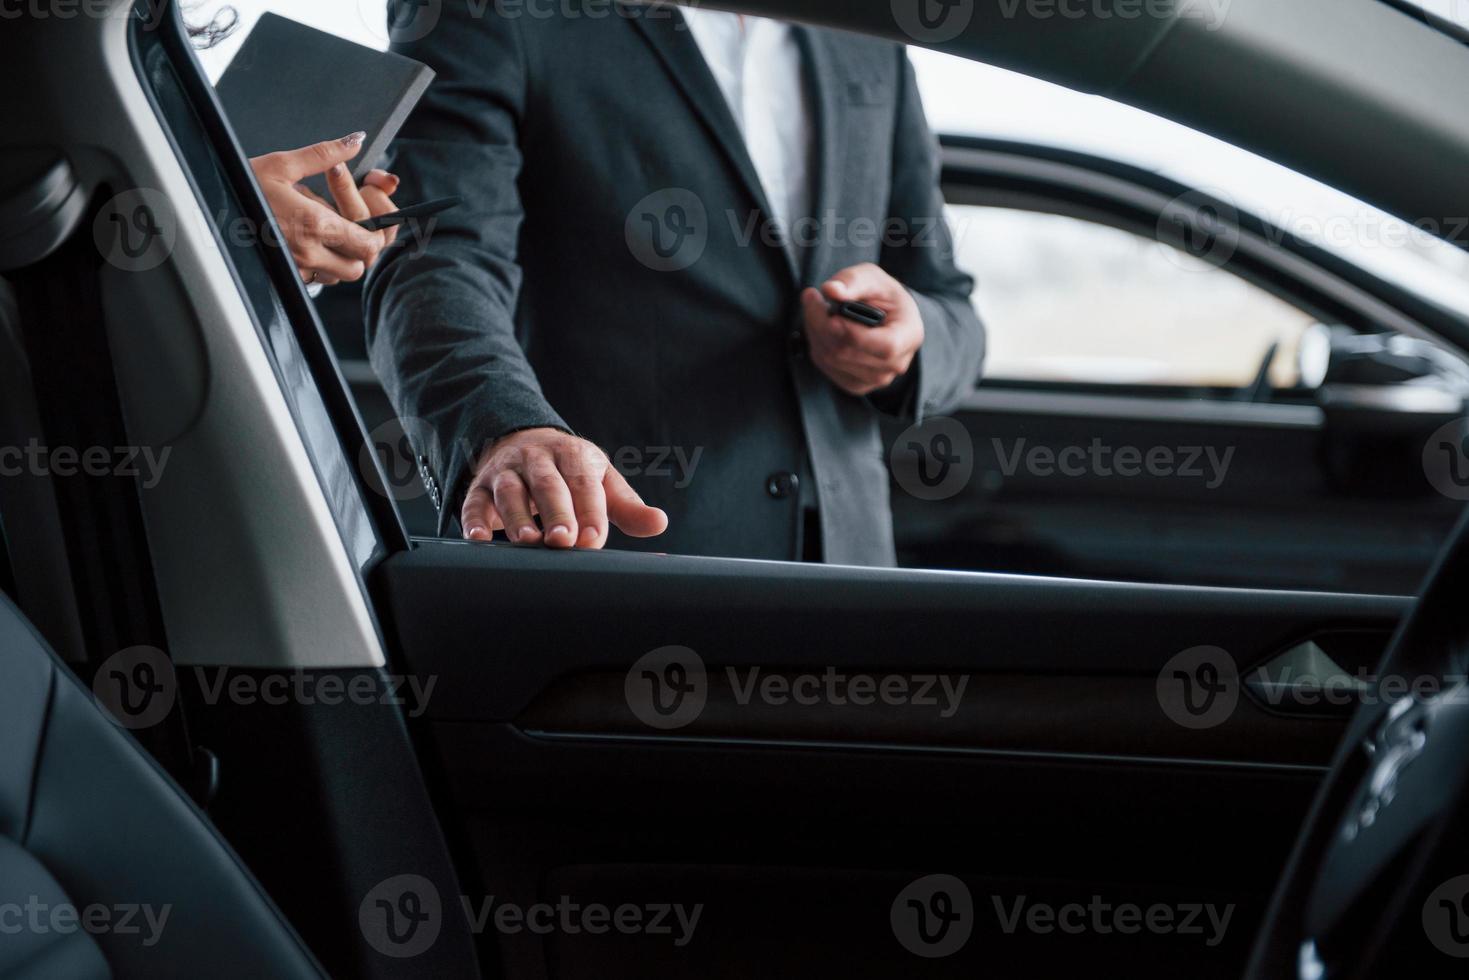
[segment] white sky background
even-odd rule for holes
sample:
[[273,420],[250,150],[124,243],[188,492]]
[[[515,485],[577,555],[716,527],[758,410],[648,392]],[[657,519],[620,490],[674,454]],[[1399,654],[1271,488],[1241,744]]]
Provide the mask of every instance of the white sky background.
[[[1159,171],[1256,213],[1302,237],[1313,240],[1391,279],[1401,281],[1448,306],[1469,311],[1469,254],[1435,241],[1366,205],[1254,155],[1171,122],[1105,98],[1085,95],[1024,76],[920,49],[912,49],[928,114],[936,131],[1019,138],[1089,152]],[[378,48],[386,47],[385,0],[230,0],[241,21],[233,37],[198,55],[210,77],[216,81],[261,13],[269,9],[312,26]],[[1469,0],[1421,0],[1425,8],[1469,22]],[[223,3],[204,0],[191,5],[188,17],[195,22],[206,21]]]

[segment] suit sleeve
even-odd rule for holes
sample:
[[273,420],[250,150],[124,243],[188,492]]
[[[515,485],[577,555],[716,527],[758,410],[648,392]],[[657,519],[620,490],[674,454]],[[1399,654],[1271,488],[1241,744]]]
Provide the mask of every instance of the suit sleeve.
[[[402,178],[400,196],[411,202],[458,195],[462,204],[428,221],[417,235],[403,235],[369,275],[363,296],[370,359],[398,415],[426,423],[408,430],[430,432],[429,445],[414,447],[427,461],[442,490],[441,534],[456,520],[477,457],[488,443],[515,430],[544,426],[570,430],[547,401],[514,331],[521,276],[516,250],[523,214],[517,183],[522,167],[521,130],[527,97],[526,54],[517,18],[472,16],[467,2],[445,1],[438,25],[421,40],[393,45],[395,50],[434,68],[436,79],[390,149],[387,167]],[[389,0],[389,17],[412,18],[412,0]]]
[[893,175],[889,209],[890,225],[902,230],[884,243],[880,265],[906,287],[917,303],[925,329],[925,341],[907,375],[892,388],[871,397],[880,410],[915,422],[954,410],[979,378],[985,351],[985,332],[971,302],[974,280],[954,265],[954,244],[944,217],[944,204],[940,183],[939,148],[925,117],[913,68],[904,50],[900,49],[900,95],[893,153]]

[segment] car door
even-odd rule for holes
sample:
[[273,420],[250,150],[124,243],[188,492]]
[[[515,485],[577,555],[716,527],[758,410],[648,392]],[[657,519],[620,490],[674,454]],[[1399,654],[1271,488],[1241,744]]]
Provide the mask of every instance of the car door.
[[[1217,189],[1207,192],[1115,160],[1013,140],[952,137],[945,139],[945,187],[960,258],[979,280],[975,299],[990,327],[991,353],[984,376],[954,418],[962,428],[936,421],[915,432],[893,432],[895,509],[903,564],[1143,581],[1403,593],[1414,591],[1461,506],[1464,493],[1437,453],[1457,462],[1464,405],[1463,379],[1383,374],[1365,385],[1350,363],[1353,343],[1419,344],[1394,334],[1446,316],[1431,304],[1242,211]],[[920,473],[946,453],[973,467],[966,479],[926,487]]]

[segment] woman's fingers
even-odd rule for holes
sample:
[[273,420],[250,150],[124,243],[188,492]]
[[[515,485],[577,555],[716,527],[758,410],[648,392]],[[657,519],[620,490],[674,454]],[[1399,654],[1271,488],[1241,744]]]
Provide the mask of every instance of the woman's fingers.
[[378,188],[369,186],[359,189],[345,164],[337,164],[326,173],[328,187],[337,204],[337,211],[353,228],[366,234],[372,241],[373,250],[370,255],[350,248],[337,250],[361,260],[370,268],[376,261],[383,248],[392,241],[392,237],[382,232],[371,232],[358,228],[355,223],[383,212],[374,209],[366,198],[370,196],[380,203],[386,197]]
[[324,282],[328,279],[339,281],[356,281],[364,275],[367,266],[362,261],[348,258],[320,244],[316,244],[303,249],[293,249],[293,256],[296,260],[298,266],[309,282],[311,273],[316,273],[318,282]]
[[[370,171],[359,189],[345,163],[360,153],[366,134],[358,132],[339,139],[253,158],[251,162],[304,280],[328,284],[337,281],[354,281],[376,262],[383,249],[396,238],[396,229],[375,232],[359,227],[355,222],[395,210],[391,197],[400,182],[396,176],[381,170]],[[297,182],[316,174],[324,174],[336,207]]]
[[352,159],[360,152],[366,137],[366,132],[356,132],[340,139],[330,140],[297,149],[276,152],[253,158],[250,162],[260,178],[272,177],[293,183],[313,175],[324,173],[334,166]]
[[400,179],[395,175],[380,169],[374,169],[369,171],[363,180],[364,185],[377,187],[389,196],[395,194],[400,184]]
[[326,286],[337,285],[341,280],[327,274],[323,274],[318,270],[302,268],[297,269],[303,283],[310,285],[319,285]]
[[[365,184],[361,190],[362,198],[369,209],[371,216],[375,216],[391,213],[398,209],[387,192],[374,185]],[[381,232],[385,239],[385,245],[390,244],[395,240],[399,226],[392,226]]]
[[338,213],[348,220],[355,222],[370,217],[370,212],[348,168],[343,164],[339,163],[330,168],[326,175],[327,186],[337,206]]

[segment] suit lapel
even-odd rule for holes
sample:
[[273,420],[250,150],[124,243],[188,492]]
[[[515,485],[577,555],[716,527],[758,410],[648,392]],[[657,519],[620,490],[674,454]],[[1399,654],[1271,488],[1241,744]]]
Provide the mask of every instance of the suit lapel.
[[[772,212],[739,128],[723,93],[704,59],[697,43],[677,7],[672,4],[630,4],[625,0],[618,0],[626,5],[644,8],[630,11],[628,18],[643,34],[682,91],[696,113],[737,172],[745,189],[752,197],[763,216],[767,218]],[[649,16],[650,12],[660,8],[668,16]]]
[[813,121],[817,128],[816,157],[813,168],[815,185],[812,189],[813,215],[819,230],[814,247],[805,250],[803,270],[807,282],[814,285],[828,264],[833,245],[822,220],[823,216],[836,210],[846,155],[846,122],[836,53],[832,50],[833,38],[828,32],[799,25],[795,28],[804,56],[805,82],[815,117]]

